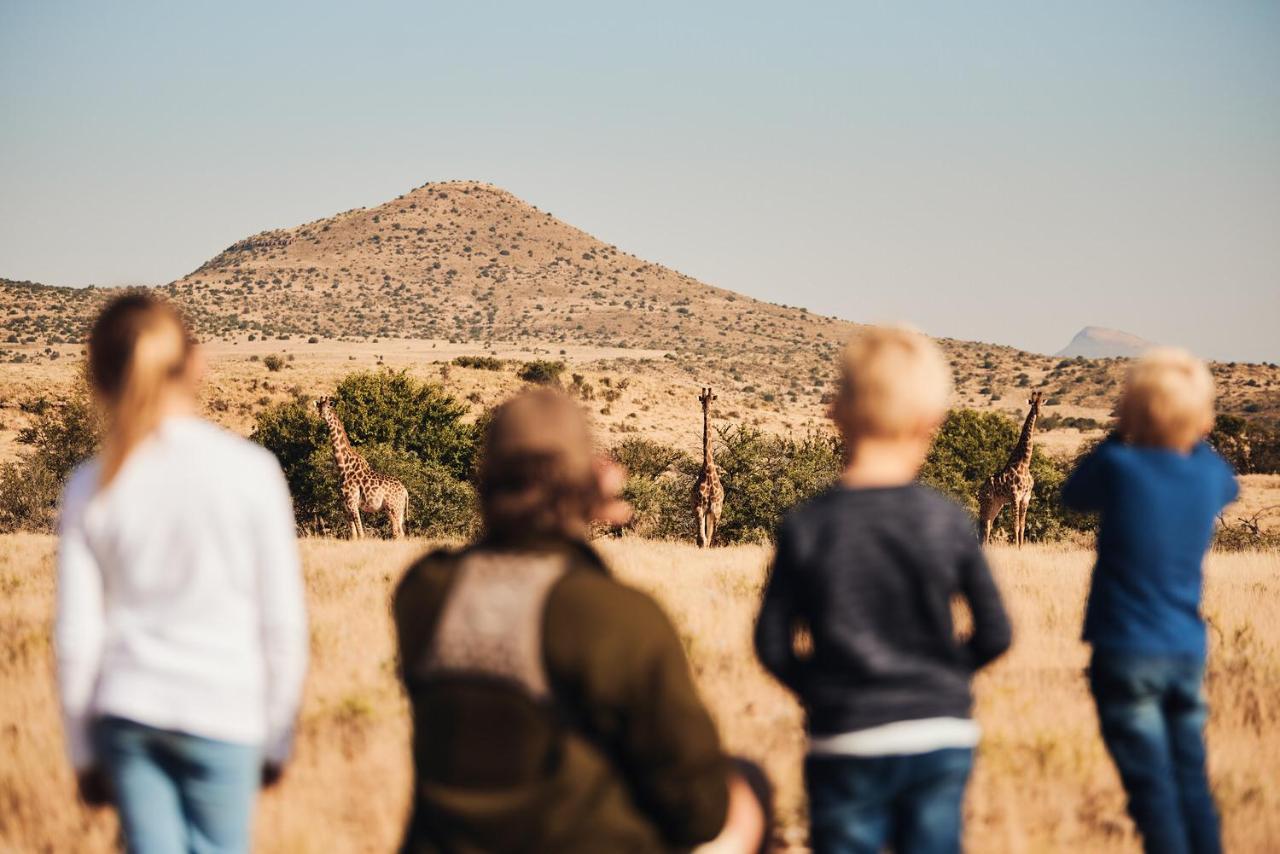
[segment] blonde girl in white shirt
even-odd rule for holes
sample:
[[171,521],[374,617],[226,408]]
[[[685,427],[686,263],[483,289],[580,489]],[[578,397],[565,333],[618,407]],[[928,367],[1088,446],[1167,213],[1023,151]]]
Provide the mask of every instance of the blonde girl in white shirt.
[[59,530],[58,597],[55,643],[68,750],[86,803],[115,803],[129,852],[241,852],[250,847],[252,810],[258,786],[277,780],[289,755],[307,656],[307,631],[299,562],[289,495],[279,465],[270,453],[197,417],[195,400],[204,369],[200,354],[180,316],[169,303],[137,292],[114,299],[99,315],[89,336],[89,382],[107,420],[102,452],[73,472],[65,489]]

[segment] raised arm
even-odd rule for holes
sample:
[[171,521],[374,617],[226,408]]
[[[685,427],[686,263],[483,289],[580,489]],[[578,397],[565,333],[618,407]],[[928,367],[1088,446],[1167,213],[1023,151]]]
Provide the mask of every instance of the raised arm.
[[264,478],[263,507],[257,531],[257,550],[260,636],[267,676],[266,687],[267,738],[264,747],[264,760],[271,771],[278,772],[289,758],[308,660],[308,635],[301,567],[296,539],[294,517],[287,486],[279,467],[272,464]]
[[58,531],[57,584],[57,609],[54,635],[58,685],[68,753],[78,773],[89,771],[95,763],[90,732],[93,696],[99,673],[105,628],[102,572],[88,544],[83,525],[83,509],[91,495],[95,477],[81,470],[69,482],[64,493]]

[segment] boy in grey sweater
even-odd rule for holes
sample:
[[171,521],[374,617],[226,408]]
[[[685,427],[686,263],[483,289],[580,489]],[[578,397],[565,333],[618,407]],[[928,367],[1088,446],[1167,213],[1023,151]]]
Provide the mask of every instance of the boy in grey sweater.
[[[967,513],[955,503],[915,481],[952,391],[950,370],[936,346],[922,335],[902,329],[872,328],[849,345],[843,357],[841,385],[831,413],[849,449],[849,462],[836,486],[789,513],[778,530],[776,555],[756,628],[756,647],[763,666],[794,692],[806,711],[809,745],[804,774],[810,802],[811,840],[815,852],[878,852],[888,845],[898,853],[960,851],[962,800],[980,730],[970,716],[972,674],[1009,648],[1011,629]],[[974,626],[967,641],[956,638],[950,604],[957,595],[967,600]],[[796,643],[806,633],[812,642]]]

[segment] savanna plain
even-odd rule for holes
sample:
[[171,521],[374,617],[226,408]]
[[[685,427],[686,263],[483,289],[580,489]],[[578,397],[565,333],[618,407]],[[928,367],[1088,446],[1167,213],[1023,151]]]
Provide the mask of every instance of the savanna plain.
[[[1079,546],[1032,545],[1021,550],[996,545],[989,554],[1016,628],[1014,650],[976,680],[976,713],[985,733],[966,805],[966,849],[974,852],[1138,851],[1115,772],[1104,753],[1084,678],[1087,650],[1078,638],[1092,554]],[[308,538],[302,542],[310,610],[312,662],[299,729],[296,757],[281,785],[264,796],[257,819],[256,849],[265,852],[373,852],[394,850],[408,805],[410,780],[408,709],[398,689],[388,605],[396,580],[412,558],[432,545],[423,540],[355,542]],[[776,781],[782,846],[803,851],[804,800],[799,774],[803,745],[800,713],[789,697],[760,670],[751,652],[750,632],[770,554],[766,546],[738,546],[702,551],[687,545],[630,538],[596,543],[622,579],[657,596],[671,615],[685,644],[696,679],[730,750],[762,761]],[[108,851],[115,841],[116,821],[108,811],[89,811],[78,805],[63,748],[55,695],[50,637],[53,610],[55,541],[46,535],[19,534],[0,537],[0,827],[0,852]],[[1213,787],[1223,818],[1227,851],[1274,851],[1280,825],[1280,552],[1211,553],[1207,562],[1205,608],[1212,639],[1207,684],[1212,711],[1208,729]]]

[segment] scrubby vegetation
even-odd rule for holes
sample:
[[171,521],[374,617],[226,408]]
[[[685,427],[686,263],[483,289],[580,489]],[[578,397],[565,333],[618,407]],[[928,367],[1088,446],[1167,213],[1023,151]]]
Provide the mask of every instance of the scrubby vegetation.
[[1253,420],[1229,414],[1224,414],[1217,417],[1210,441],[1240,474],[1264,473],[1271,474],[1280,473],[1280,422],[1267,423],[1260,419]]
[[64,482],[74,467],[94,453],[99,445],[99,426],[92,406],[86,395],[79,393],[61,402],[42,397],[23,404],[33,418],[32,423],[18,433],[18,442],[27,447],[18,459],[0,465],[0,532],[21,530],[52,531],[55,525],[58,503]]
[[[921,480],[949,495],[977,516],[977,491],[986,478],[1004,466],[1018,438],[1019,425],[999,413],[957,409],[949,414],[938,434],[921,473]],[[1060,501],[1061,486],[1070,470],[1071,462],[1045,453],[1038,447],[1033,447],[1031,470],[1035,483],[1032,502],[1028,512],[1026,534],[1030,541],[1055,541],[1075,531],[1089,530],[1093,526],[1088,518],[1065,510]],[[995,530],[1009,536],[1012,529],[1012,512],[1007,509],[998,517]]]
[[[729,544],[767,541],[786,510],[831,486],[839,474],[843,450],[828,434],[812,432],[797,439],[773,435],[739,423],[718,430],[714,457],[727,493],[717,541]],[[626,496],[636,509],[633,531],[644,536],[692,539],[694,526],[689,496],[702,462],[684,453],[645,439],[631,438],[614,448],[613,457],[629,469]],[[1005,464],[1018,436],[1018,425],[999,413],[958,410],[948,414],[921,473],[921,481],[949,495],[976,515],[976,492],[983,481]],[[1034,541],[1054,541],[1091,528],[1091,519],[1064,510],[1058,497],[1071,462],[1034,450],[1031,468],[1037,483],[1027,525],[1028,538]],[[1010,533],[1011,514],[1001,514],[996,531]]]
[[[468,481],[476,452],[476,428],[462,421],[468,409],[437,386],[416,380],[402,372],[381,371],[351,373],[339,383],[334,394],[337,412],[353,445],[362,453],[375,470],[401,479],[410,493],[408,532],[429,536],[467,536],[475,527],[474,492]],[[300,396],[268,406],[257,416],[252,438],[277,455],[289,483],[299,527],[308,532],[337,534],[346,532],[347,523],[341,507],[340,482],[326,425],[321,421],[310,397]],[[365,518],[365,526],[381,531],[385,518]]]
[[456,357],[452,360],[452,364],[460,367],[494,371],[502,370],[506,365],[505,361],[496,357],[486,356],[461,355]]
[[566,367],[564,361],[534,360],[524,363],[517,372],[518,378],[526,382],[543,385],[560,386],[560,378]]
[[[478,527],[471,479],[485,412],[472,419],[470,407],[436,384],[386,369],[351,373],[336,383],[337,408],[352,441],[376,469],[404,480],[411,496],[409,530],[417,535],[464,536]],[[716,461],[728,496],[717,539],[723,544],[766,542],[786,509],[828,487],[838,475],[842,451],[827,433],[809,431],[790,436],[768,432],[737,414],[715,434]],[[0,530],[52,530],[62,483],[72,467],[97,447],[97,424],[84,393],[61,400],[37,398],[21,403],[25,425],[17,435],[23,449],[19,457],[0,466]],[[345,535],[346,527],[328,433],[303,389],[294,385],[284,399],[263,395],[253,416],[253,438],[277,454],[292,490],[301,531]],[[610,452],[630,471],[624,494],[636,509],[628,534],[661,539],[693,540],[690,494],[702,460],[684,451],[626,431]],[[975,512],[977,490],[984,479],[1003,465],[1017,437],[1018,424],[1005,414],[959,409],[947,416],[920,477]],[[1028,538],[1042,542],[1073,538],[1092,530],[1092,520],[1063,510],[1057,495],[1074,458],[1050,453],[1037,446],[1031,463],[1037,486],[1028,517]],[[1263,471],[1276,464],[1276,434],[1259,422],[1224,415],[1219,419],[1211,440],[1241,472]],[[1222,549],[1275,548],[1270,503],[1224,518],[1216,543]],[[575,375],[567,390],[588,405],[609,407],[629,384],[627,378]],[[558,380],[563,362],[525,362],[526,382]],[[1006,512],[997,520],[997,535],[1008,536],[1012,515]],[[366,520],[375,530],[385,523],[377,517]],[[227,404],[217,397],[208,404],[215,410]]]

